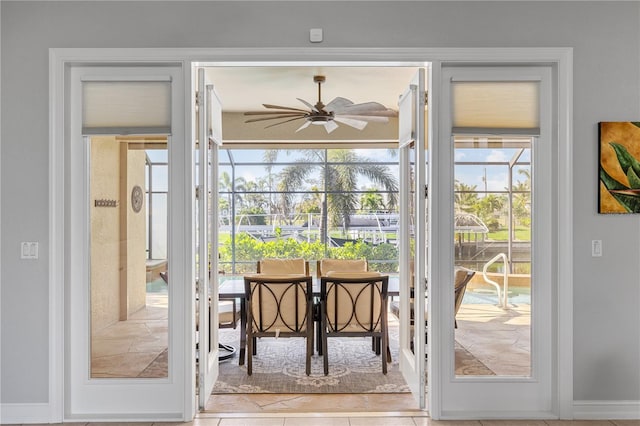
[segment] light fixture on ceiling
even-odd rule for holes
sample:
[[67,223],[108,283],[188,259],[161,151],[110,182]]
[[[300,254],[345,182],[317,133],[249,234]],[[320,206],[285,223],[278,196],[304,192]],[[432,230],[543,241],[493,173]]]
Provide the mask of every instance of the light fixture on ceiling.
[[370,102],[355,104],[347,98],[337,97],[325,105],[322,101],[321,86],[326,80],[325,76],[317,75],[312,78],[318,86],[318,102],[314,105],[300,98],[295,98],[309,108],[308,110],[292,107],[281,106],[269,104],[263,104],[264,107],[273,111],[253,111],[245,112],[244,115],[251,116],[265,116],[259,118],[247,119],[245,123],[279,119],[283,120],[267,126],[268,128],[289,122],[299,120],[306,121],[295,131],[298,132],[312,124],[324,126],[326,131],[330,133],[339,127],[338,122],[360,130],[364,129],[369,122],[388,122],[389,117],[397,117],[397,111],[388,108],[378,102]]

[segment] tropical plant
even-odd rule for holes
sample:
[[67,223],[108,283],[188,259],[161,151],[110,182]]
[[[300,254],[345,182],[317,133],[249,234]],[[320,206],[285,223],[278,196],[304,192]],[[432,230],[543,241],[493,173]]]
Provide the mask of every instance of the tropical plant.
[[342,247],[331,247],[326,255],[324,244],[318,240],[309,242],[305,241],[298,241],[292,238],[277,238],[272,241],[264,242],[244,232],[239,232],[236,237],[235,244],[229,239],[224,241],[219,248],[220,262],[224,264],[232,262],[232,256],[235,249],[236,273],[249,272],[255,272],[255,263],[258,259],[270,257],[287,258],[295,258],[300,257],[310,261],[321,259],[327,256],[339,259],[360,259],[364,258],[368,260],[370,269],[381,272],[397,272],[398,264],[398,248],[392,244],[385,243],[374,246],[361,241],[347,243]]
[[368,189],[366,193],[362,194],[360,198],[360,209],[365,212],[370,211],[380,211],[386,209],[382,195],[375,189]]
[[493,219],[495,219],[495,214],[500,211],[504,207],[507,202],[506,197],[501,195],[491,194],[487,194],[487,195],[479,199],[479,201],[474,205],[475,213],[483,222],[487,223]]
[[469,213],[474,211],[474,208],[478,201],[478,195],[476,191],[478,185],[469,185],[456,179],[454,183],[454,200],[456,208],[464,212]]

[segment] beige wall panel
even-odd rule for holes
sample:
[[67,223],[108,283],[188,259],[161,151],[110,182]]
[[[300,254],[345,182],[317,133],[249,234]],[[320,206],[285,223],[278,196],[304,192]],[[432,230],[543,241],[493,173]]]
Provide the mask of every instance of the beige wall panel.
[[93,137],[91,142],[90,198],[91,226],[91,309],[92,332],[99,330],[119,320],[119,288],[120,276],[119,259],[120,253],[119,228],[120,224],[119,213],[120,207],[96,207],[94,201],[98,199],[119,200],[119,147],[114,137]]
[[146,242],[145,218],[147,214],[146,203],[143,203],[142,208],[138,213],[133,210],[131,202],[131,195],[133,187],[137,185],[144,190],[145,186],[145,150],[129,150],[127,157],[127,196],[123,200],[126,205],[128,234],[127,245],[127,274],[129,315],[145,306],[146,300]]

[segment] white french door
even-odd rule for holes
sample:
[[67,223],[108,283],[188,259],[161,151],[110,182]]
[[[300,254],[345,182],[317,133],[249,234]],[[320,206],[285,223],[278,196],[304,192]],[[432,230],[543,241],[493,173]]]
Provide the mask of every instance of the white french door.
[[[437,190],[432,219],[439,226],[429,240],[439,251],[432,256],[437,262],[430,290],[430,313],[438,329],[431,347],[435,365],[431,366],[429,379],[439,380],[440,390],[435,406],[430,407],[435,418],[552,418],[557,413],[554,353],[558,353],[554,339],[554,307],[556,300],[553,273],[554,253],[558,253],[553,231],[556,227],[557,213],[554,209],[553,164],[552,94],[551,69],[546,66],[457,66],[442,67],[438,86],[440,103],[439,136],[432,144],[437,144],[434,162],[439,165],[437,175],[433,176]],[[454,329],[454,296],[452,287],[454,264],[460,262],[454,251],[454,183],[462,174],[462,160],[485,150],[495,164],[484,162],[486,183],[486,169],[504,163],[513,169],[522,164],[530,179],[530,201],[526,204],[530,212],[530,299],[502,305],[476,305],[477,309],[492,310],[498,318],[506,318],[502,324],[506,342],[510,337],[507,328],[517,330],[525,337],[505,346],[501,350],[524,353],[523,369],[511,372],[498,363],[490,365],[495,374],[463,373],[456,369],[456,342],[461,331],[474,320],[470,318],[465,326],[458,317],[458,329]],[[476,338],[498,324],[490,314],[476,322]],[[492,191],[486,187],[479,197],[488,197]],[[496,185],[495,194],[505,190],[505,184]],[[521,314],[522,309],[531,311],[529,316]],[[471,120],[461,119],[470,111]],[[474,162],[468,161],[466,166],[471,168]],[[499,93],[494,99],[492,93]]]
[[426,174],[425,141],[425,70],[420,68],[399,100],[399,140],[400,182],[400,252],[400,301],[400,320],[399,359],[400,369],[420,408],[424,409],[426,404],[425,351],[426,337],[425,314],[426,270]]
[[222,107],[212,85],[206,85],[204,68],[198,68],[198,141],[196,145],[197,195],[197,230],[196,245],[197,257],[198,321],[198,404],[200,409],[204,409],[218,375],[218,360],[219,354],[218,335],[218,243],[217,209],[218,191],[218,147],[222,142]]
[[[184,227],[190,212],[184,196],[188,182],[184,171],[189,165],[189,152],[184,123],[185,97],[183,69],[179,66],[160,64],[154,67],[70,66],[68,101],[69,111],[68,134],[65,144],[65,254],[65,347],[64,420],[73,420],[181,420],[188,412],[184,368],[190,347],[186,338],[185,282],[192,282],[190,273],[178,259],[191,251],[191,234]],[[163,293],[149,295],[149,281],[145,275],[145,220],[152,195],[145,195],[145,154],[162,158],[164,183],[162,208],[156,203],[157,215],[165,220],[155,238],[165,241],[157,264],[169,266],[168,286],[160,284]],[[147,377],[136,369],[156,361],[157,372]],[[137,334],[144,337],[123,342],[121,338],[127,333]],[[162,348],[167,355],[164,368],[157,357]],[[150,331],[149,324],[157,325],[157,330]],[[158,315],[163,317],[163,323],[157,323]]]

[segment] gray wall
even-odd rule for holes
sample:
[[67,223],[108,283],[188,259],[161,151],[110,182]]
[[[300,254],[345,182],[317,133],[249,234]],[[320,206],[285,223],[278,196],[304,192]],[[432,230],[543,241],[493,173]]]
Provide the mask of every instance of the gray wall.
[[[1,286],[1,403],[36,403],[48,400],[48,286],[48,47],[283,47],[308,46],[308,28],[323,27],[326,47],[574,47],[574,243],[574,378],[576,400],[640,400],[640,345],[639,224],[637,216],[597,216],[597,121],[640,120],[640,4],[635,2],[325,2],[23,2],[1,1],[1,140]],[[40,260],[23,261],[19,258],[19,241],[40,241]],[[590,239],[603,239],[604,257],[590,257]]]

